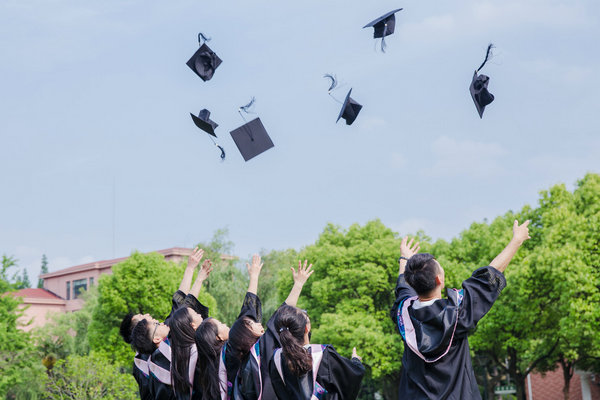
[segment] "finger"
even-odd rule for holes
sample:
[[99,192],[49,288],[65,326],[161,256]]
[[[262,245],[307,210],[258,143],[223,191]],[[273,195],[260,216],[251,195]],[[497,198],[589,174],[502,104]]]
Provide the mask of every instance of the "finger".
[[250,268],[250,266],[247,262],[246,265],[249,270]]
[[294,268],[292,267],[290,267],[291,270],[294,276],[296,275],[296,272]]
[[531,220],[528,220],[524,222],[522,226],[525,226],[526,227],[530,224]]
[[304,265],[304,269],[306,269],[307,265],[307,261],[305,258]]
[[264,264],[264,263],[261,262],[259,266],[259,268],[262,268]]
[[310,264],[308,268],[306,269],[306,273],[307,272],[311,271],[311,269],[313,266],[313,264]]
[[307,272],[307,277],[310,277],[314,272],[314,270],[310,271],[308,274]]
[[405,236],[402,238],[401,245],[406,245],[408,238],[408,236]]
[[516,229],[518,226],[518,222],[515,218],[513,225],[513,229]]
[[412,239],[408,242],[408,247],[411,248],[413,246],[414,238],[410,238]]
[[415,254],[419,252],[420,248],[419,244],[414,251]]

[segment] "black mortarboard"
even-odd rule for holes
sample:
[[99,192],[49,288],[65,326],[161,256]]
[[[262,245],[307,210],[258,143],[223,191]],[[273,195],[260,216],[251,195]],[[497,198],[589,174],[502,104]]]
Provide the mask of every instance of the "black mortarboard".
[[216,138],[215,130],[218,126],[218,124],[210,119],[210,110],[204,109],[200,111],[198,117],[190,113],[191,116],[196,126],[210,135],[213,142],[221,151],[221,159],[224,160],[225,158],[225,153],[224,148],[217,143],[213,137]]
[[351,125],[354,121],[362,108],[362,105],[353,100],[350,96],[352,90],[351,88],[345,99],[341,110],[336,122],[336,124],[339,120],[341,118],[345,119],[347,125]]
[[210,119],[210,110],[204,109],[200,111],[198,117],[190,113],[193,120],[197,127],[211,135],[216,137],[215,130],[218,126],[218,124]]
[[237,146],[245,161],[247,161],[273,147],[275,147],[264,127],[259,117],[251,121],[248,122],[234,130],[230,132],[232,138]]
[[369,27],[374,27],[374,38],[383,38],[394,33],[395,27],[395,13],[403,9],[401,8],[394,10],[389,12],[374,20],[363,27],[363,29]]
[[488,61],[493,46],[491,43],[488,47],[485,60],[481,65],[474,73],[472,81],[469,90],[478,112],[481,119],[485,109],[485,107],[494,101],[494,95],[489,92],[487,89],[490,77],[482,74],[478,75],[478,73]]
[[[212,78],[215,71],[222,62],[222,61],[204,42],[200,47],[188,61],[186,64],[204,81],[208,81]],[[200,33],[199,35],[199,43],[202,39],[206,41],[209,40]]]

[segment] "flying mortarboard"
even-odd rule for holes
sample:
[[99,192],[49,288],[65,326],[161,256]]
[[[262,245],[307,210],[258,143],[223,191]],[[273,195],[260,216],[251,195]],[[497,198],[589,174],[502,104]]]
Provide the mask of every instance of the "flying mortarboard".
[[328,78],[332,81],[328,90],[328,94],[338,102],[342,104],[342,107],[338,116],[336,123],[337,123],[341,117],[345,120],[347,125],[351,125],[354,121],[363,107],[353,99],[350,96],[352,89],[348,92],[345,99],[343,103],[331,95],[331,92],[337,87],[338,83],[337,79],[334,75],[330,74],[325,74],[324,77]]
[[215,71],[223,61],[203,42],[209,41],[211,39],[206,37],[200,32],[198,36],[200,47],[188,61],[186,64],[204,81],[208,81],[212,78]]
[[341,117],[345,120],[347,125],[351,125],[357,117],[359,113],[363,106],[350,97],[352,90],[351,88],[346,97],[339,115],[336,121],[336,124]]
[[483,67],[489,59],[493,45],[489,43],[487,50],[485,59],[479,68],[474,73],[472,81],[469,90],[478,112],[481,119],[485,109],[485,107],[494,101],[494,95],[489,92],[488,89],[489,77],[482,74],[478,76],[478,73]]
[[374,39],[381,38],[382,40],[381,47],[382,51],[385,51],[385,42],[384,38],[394,33],[395,27],[395,13],[402,10],[402,8],[397,9],[387,13],[367,24],[363,28],[374,27]]
[[221,159],[224,160],[225,158],[225,151],[212,137],[216,138],[215,130],[218,126],[218,124],[210,119],[210,110],[204,109],[200,111],[198,117],[190,113],[191,116],[196,126],[210,135],[210,137],[213,142],[221,151]]
[[[239,150],[245,161],[247,161],[275,146],[274,145],[259,117],[245,124],[230,132],[231,136]],[[254,97],[251,102],[246,105],[239,108],[240,116],[242,111],[248,113],[248,109],[254,102]]]

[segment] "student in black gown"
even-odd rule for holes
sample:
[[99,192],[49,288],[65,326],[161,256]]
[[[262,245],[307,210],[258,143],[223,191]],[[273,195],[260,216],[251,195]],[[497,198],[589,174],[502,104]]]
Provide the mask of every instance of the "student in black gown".
[[419,245],[406,237],[402,239],[399,275],[395,291],[396,300],[390,314],[405,342],[399,391],[399,399],[449,399],[464,400],[481,398],[472,367],[467,336],[475,327],[478,322],[491,308],[506,284],[503,272],[523,242],[529,238],[528,228],[529,220],[519,226],[516,220],[513,226],[513,237],[501,253],[493,259],[489,266],[477,269],[472,276],[463,282],[461,290],[453,289],[447,290],[448,298],[443,299],[441,295],[444,284],[444,270],[431,254],[417,254]]
[[281,349],[276,349],[269,366],[272,384],[278,400],[292,400],[327,399],[334,400],[357,399],[365,369],[354,347],[351,359],[344,358],[330,345],[310,344],[311,323],[305,311],[292,306],[284,305],[279,309],[273,325],[280,335]]
[[141,354],[151,354],[148,360],[149,380],[149,392],[153,399],[162,400],[176,399],[172,387],[171,366],[172,353],[170,339],[170,328],[174,315],[180,310],[196,314],[200,319],[197,324],[204,318],[208,317],[209,309],[197,300],[202,284],[212,269],[210,260],[206,260],[203,264],[193,285],[181,306],[173,307],[164,324],[154,320],[144,319],[137,323],[132,332],[132,346]]
[[[190,306],[195,306],[197,302],[195,296],[189,294],[194,271],[202,258],[204,253],[202,249],[196,248],[188,258],[188,263],[178,290],[172,295],[172,308],[171,312],[164,322],[167,323],[174,311],[183,305]],[[145,354],[138,351],[134,357],[133,376],[138,384],[141,400],[149,400],[153,399],[150,389],[151,384],[148,364],[149,354]],[[136,350],[136,346],[132,342],[132,332],[137,323],[145,319],[149,325],[153,325],[158,324],[158,321],[148,314],[137,313],[139,314],[128,313],[122,320],[120,327],[120,333],[126,343],[130,344]]]
[[229,334],[229,344],[235,351],[235,356],[240,360],[241,364],[233,384],[233,397],[238,400],[276,399],[271,382],[269,371],[269,364],[275,348],[280,347],[278,332],[275,328],[274,321],[280,309],[286,305],[295,307],[303,287],[307,280],[313,272],[312,265],[305,260],[304,265],[299,260],[297,272],[292,266],[291,268],[294,284],[288,296],[284,302],[268,321],[266,330],[258,339],[253,330],[249,328],[252,322],[261,322],[253,320],[249,317],[240,318],[233,325]]
[[[203,321],[196,331],[195,339],[198,356],[194,381],[198,379],[202,392],[202,399],[230,399],[233,395],[233,383],[241,361],[236,356],[234,348],[229,344],[230,330],[228,326],[214,318],[208,318]],[[251,264],[247,264],[249,276],[249,286],[239,315],[236,321],[245,320],[246,329],[251,330],[257,339],[265,332],[260,322],[262,315],[260,300],[257,295],[258,279],[263,265],[259,256],[254,254]]]

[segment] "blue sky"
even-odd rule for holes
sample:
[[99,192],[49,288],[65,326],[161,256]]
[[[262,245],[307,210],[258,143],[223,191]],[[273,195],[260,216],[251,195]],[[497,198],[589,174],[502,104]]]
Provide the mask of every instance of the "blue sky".
[[[0,5],[0,149],[0,253],[15,256],[34,278],[38,273],[42,253],[48,255],[51,271],[80,263],[127,255],[134,249],[147,251],[208,241],[216,229],[227,227],[237,255],[244,257],[260,249],[298,248],[314,242],[328,221],[346,227],[376,218],[403,235],[421,229],[434,238],[450,239],[475,222],[537,202],[539,191],[561,182],[570,187],[587,172],[600,172],[599,73],[600,4],[593,1],[496,1],[464,0],[367,2],[352,0],[285,2],[280,1],[224,2],[63,1],[4,0]],[[243,123],[236,109],[255,95],[255,108],[276,146],[245,164],[228,133]],[[474,70],[482,62],[488,42],[496,44],[495,56],[481,72],[491,77],[489,88],[496,98],[480,120],[467,90]],[[196,35],[200,30],[213,38],[209,45],[224,61],[210,82],[203,82],[184,65],[197,48]],[[341,87],[333,95],[341,100],[352,87],[352,97],[364,106],[354,125],[335,124],[340,105],[328,96],[324,73],[336,73]],[[378,51],[370,29],[360,29],[377,16],[398,7],[395,35],[388,37],[386,54]],[[228,157],[222,164],[209,138],[195,127],[188,114],[208,108]],[[113,249],[113,202],[115,245]]]

